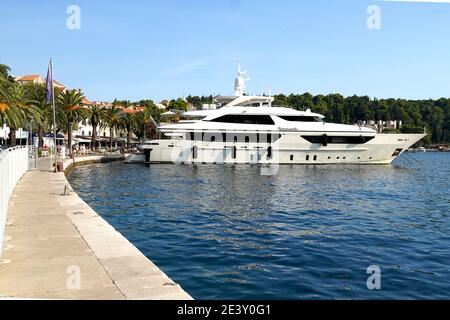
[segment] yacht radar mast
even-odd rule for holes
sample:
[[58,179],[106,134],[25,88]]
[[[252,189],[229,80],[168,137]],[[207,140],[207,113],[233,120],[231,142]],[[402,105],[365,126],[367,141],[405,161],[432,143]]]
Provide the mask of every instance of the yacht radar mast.
[[243,71],[242,72],[240,63],[238,61],[238,71],[237,76],[235,80],[235,96],[240,97],[245,95],[246,87],[246,82],[250,80],[250,78],[248,75],[247,71]]

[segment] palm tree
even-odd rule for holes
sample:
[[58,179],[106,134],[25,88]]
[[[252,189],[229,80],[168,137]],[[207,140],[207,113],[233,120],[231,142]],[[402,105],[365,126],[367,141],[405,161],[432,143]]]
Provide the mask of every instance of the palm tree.
[[126,129],[127,133],[127,147],[131,149],[131,142],[133,130],[134,127],[136,122],[136,114],[140,111],[133,109],[125,109],[123,110],[125,114],[122,120],[123,122],[123,127]]
[[10,69],[7,65],[0,64],[0,127],[7,123],[16,122],[19,120],[18,118],[20,115],[17,109],[12,106],[12,101],[13,101],[11,93],[11,89],[12,83],[6,79],[8,79],[8,73]]
[[68,143],[68,148],[70,153],[72,153],[72,131],[74,123],[77,123],[81,120],[86,116],[86,109],[82,106],[83,102],[84,96],[82,92],[78,90],[68,90],[61,93],[58,98],[58,104],[61,112],[65,120],[67,125]]
[[142,112],[136,113],[136,123],[140,137],[145,141],[145,140],[147,136],[147,130],[151,129],[156,127],[156,124],[152,116],[152,110],[149,108],[145,108]]
[[110,148],[112,151],[113,140],[114,134],[114,130],[122,127],[122,120],[124,116],[124,113],[121,108],[113,104],[110,108],[106,109],[104,114],[103,121],[103,127],[108,128],[109,128],[110,132]]
[[9,125],[12,124],[17,127],[20,121],[21,116],[20,111],[14,104],[14,99],[11,91],[12,89],[13,83],[5,79],[0,77],[0,128],[5,124]]
[[16,146],[16,129],[19,127],[24,125],[28,121],[29,123],[33,121],[37,123],[41,123],[41,114],[39,108],[31,104],[28,98],[28,93],[26,89],[18,83],[11,77],[9,75],[10,68],[4,64],[0,64],[0,126],[8,125],[10,129],[10,146]]
[[50,129],[53,121],[52,116],[52,111],[51,104],[47,103],[46,94],[46,86],[42,84],[29,84],[24,86],[26,92],[27,98],[28,103],[36,108],[40,110],[40,115],[39,119],[35,119],[37,125],[38,137],[38,147],[41,148],[44,146],[44,142],[43,137],[46,131]]
[[10,106],[15,110],[14,113],[15,117],[6,122],[10,129],[10,145],[15,147],[16,143],[16,132],[17,128],[21,127],[25,124],[30,121],[34,121],[37,123],[41,123],[41,114],[39,108],[30,104],[27,100],[26,92],[23,86],[16,82],[12,82],[9,88],[10,100]]
[[9,75],[10,67],[6,65],[2,64],[0,64],[0,77],[5,78],[3,79],[7,79]]
[[105,109],[102,107],[94,105],[91,105],[88,109],[88,120],[89,124],[93,127],[92,134],[92,145],[91,149],[94,151],[97,151],[97,129],[98,127],[105,115]]

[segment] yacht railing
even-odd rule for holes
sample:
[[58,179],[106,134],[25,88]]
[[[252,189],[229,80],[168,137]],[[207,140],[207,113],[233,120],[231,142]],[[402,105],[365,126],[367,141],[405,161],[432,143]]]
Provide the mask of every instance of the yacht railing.
[[0,257],[2,256],[4,235],[6,225],[8,205],[13,191],[17,183],[29,168],[29,148],[25,145],[20,147],[14,147],[0,151]]

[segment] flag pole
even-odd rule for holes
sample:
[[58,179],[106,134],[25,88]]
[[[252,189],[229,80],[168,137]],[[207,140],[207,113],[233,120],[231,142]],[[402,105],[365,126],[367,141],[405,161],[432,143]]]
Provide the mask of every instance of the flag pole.
[[50,59],[50,64],[51,80],[52,100],[53,123],[54,145],[54,158],[55,172],[58,172],[57,163],[57,146],[56,127],[56,119],[55,100],[55,95],[53,79],[53,61],[54,60]]

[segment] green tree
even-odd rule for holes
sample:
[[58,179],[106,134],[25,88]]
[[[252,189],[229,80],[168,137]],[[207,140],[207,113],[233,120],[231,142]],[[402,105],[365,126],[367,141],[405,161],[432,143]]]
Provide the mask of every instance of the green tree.
[[2,64],[0,64],[0,78],[7,79],[9,75],[10,67],[6,65]]
[[188,102],[180,98],[176,100],[171,100],[169,104],[169,108],[170,110],[174,110],[187,111],[188,109]]
[[127,110],[124,115],[122,119],[123,124],[121,125],[126,129],[127,133],[127,147],[131,149],[131,142],[133,131],[134,126],[135,128],[136,118],[136,113],[140,112],[141,111],[133,110]]
[[104,118],[106,109],[100,106],[94,105],[89,105],[87,111],[87,118],[88,122],[92,127],[91,139],[92,143],[91,148],[93,151],[97,151],[97,131],[102,119]]
[[13,88],[15,84],[9,82],[8,80],[0,79],[0,126],[6,125],[10,127],[10,143],[13,147],[16,143],[15,134],[15,130],[11,129],[17,128],[21,122],[22,118],[22,114],[17,104],[18,103],[17,98],[13,92]]
[[326,115],[328,111],[328,107],[324,96],[322,95],[318,95],[314,97],[313,96],[313,101],[314,107],[311,109],[315,112],[324,115]]
[[13,106],[13,98],[11,94],[11,89],[12,83],[8,79],[8,74],[10,69],[7,65],[0,64],[0,127],[6,124],[11,123],[15,123],[19,121],[20,114],[18,109]]
[[162,115],[165,111],[164,109],[160,109],[153,103],[145,105],[145,108],[149,113],[152,118],[156,123],[160,123],[162,120]]
[[[27,100],[30,105],[39,110],[39,119],[33,119],[33,124],[37,125],[38,139],[38,147],[42,148],[44,144],[43,136],[47,130],[50,130],[53,121],[52,116],[52,107],[46,100],[46,86],[42,84],[28,84],[24,86],[26,93]],[[54,93],[59,94],[57,91]]]
[[144,110],[138,113],[136,113],[136,132],[138,137],[143,140],[144,142],[147,137],[149,132],[156,127],[156,125],[155,121],[152,116],[152,110],[149,108],[145,108]]
[[68,144],[68,148],[70,153],[72,153],[72,132],[74,124],[77,124],[85,118],[87,114],[86,110],[83,106],[83,102],[84,96],[82,92],[78,90],[68,90],[61,93],[58,98],[58,107],[59,111],[67,126]]
[[114,149],[113,148],[113,144],[114,132],[120,128],[122,128],[123,123],[122,120],[125,114],[122,110],[122,108],[118,106],[113,104],[111,107],[106,109],[104,113],[103,118],[102,124],[104,128],[109,128],[110,132],[110,150]]
[[41,114],[40,109],[30,103],[27,99],[26,92],[23,86],[18,83],[14,81],[11,84],[9,88],[9,92],[11,99],[10,106],[16,110],[17,116],[13,121],[6,122],[10,129],[9,137],[11,146],[16,146],[16,130],[21,127],[28,126],[31,120],[37,123],[41,123]]
[[274,96],[274,100],[273,105],[276,106],[287,106],[289,105],[287,96],[283,94],[279,94]]

